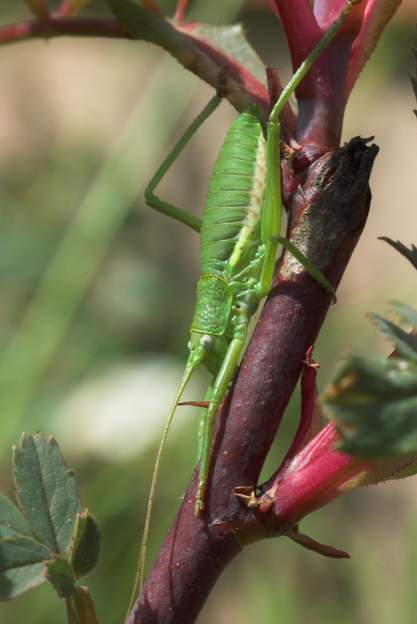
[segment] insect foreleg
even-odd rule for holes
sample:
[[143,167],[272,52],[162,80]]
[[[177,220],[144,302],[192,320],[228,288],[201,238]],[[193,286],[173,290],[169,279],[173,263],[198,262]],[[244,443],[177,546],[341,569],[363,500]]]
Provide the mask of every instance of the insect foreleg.
[[201,219],[190,213],[169,203],[162,200],[153,193],[155,189],[167,172],[178,156],[199,128],[204,122],[214,111],[222,100],[216,94],[209,102],[203,110],[194,120],[166,157],[149,183],[145,191],[145,200],[150,207],[162,213],[187,225],[199,233],[201,224]]
[[265,191],[261,216],[261,241],[265,249],[262,268],[259,282],[256,288],[256,294],[260,299],[267,295],[272,285],[278,241],[277,239],[280,234],[282,211],[280,157],[279,146],[280,126],[279,122],[273,122],[269,121],[267,127],[266,152],[266,159],[267,167],[266,172]]

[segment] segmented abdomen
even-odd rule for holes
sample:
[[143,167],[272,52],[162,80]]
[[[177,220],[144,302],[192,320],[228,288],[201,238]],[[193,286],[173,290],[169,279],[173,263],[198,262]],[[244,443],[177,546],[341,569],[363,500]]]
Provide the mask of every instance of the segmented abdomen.
[[214,167],[204,210],[201,229],[201,264],[202,274],[215,274],[223,271],[226,263],[232,258],[238,263],[240,251],[250,239],[259,222],[264,190],[265,144],[261,125],[254,113],[246,112],[239,115],[230,127]]

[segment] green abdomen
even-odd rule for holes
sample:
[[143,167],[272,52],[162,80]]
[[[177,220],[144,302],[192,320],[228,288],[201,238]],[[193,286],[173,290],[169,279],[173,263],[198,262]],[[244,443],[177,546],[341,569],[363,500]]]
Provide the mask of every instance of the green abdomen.
[[238,242],[242,247],[246,245],[259,223],[264,187],[264,141],[261,124],[253,113],[247,112],[239,115],[233,123],[226,136],[225,141],[215,164],[211,179],[201,226],[201,256],[202,274],[222,272],[226,263],[231,257]]
[[224,334],[226,330],[230,316],[232,301],[232,297],[228,290],[227,284],[225,280],[215,275],[211,275],[203,274],[200,278],[197,285],[197,300],[193,319],[190,331],[208,335],[219,336]]

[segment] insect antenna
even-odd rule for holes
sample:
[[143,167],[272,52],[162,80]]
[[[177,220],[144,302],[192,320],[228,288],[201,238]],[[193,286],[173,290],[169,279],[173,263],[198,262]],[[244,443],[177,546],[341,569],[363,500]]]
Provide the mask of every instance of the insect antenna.
[[192,374],[199,364],[201,359],[196,359],[194,354],[194,357],[189,357],[181,383],[165,424],[157,452],[154,465],[148,498],[145,519],[140,548],[138,567],[127,614],[131,611],[136,596],[141,594],[143,588],[147,550],[149,533],[152,516],[154,499],[156,489],[158,481],[162,456],[177,406]]

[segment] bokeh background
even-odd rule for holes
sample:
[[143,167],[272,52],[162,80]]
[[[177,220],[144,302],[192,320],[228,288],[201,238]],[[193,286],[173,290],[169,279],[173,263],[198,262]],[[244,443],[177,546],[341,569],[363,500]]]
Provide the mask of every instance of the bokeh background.
[[[192,231],[149,210],[143,202],[143,188],[162,157],[210,96],[210,90],[155,47],[143,43],[62,38],[22,43],[0,49],[0,482],[3,491],[11,492],[10,451],[22,431],[38,430],[56,435],[69,465],[78,471],[82,500],[96,516],[102,531],[102,551],[98,568],[88,579],[101,623],[121,622],[131,587],[155,447],[183,368],[198,269],[198,238]],[[198,623],[327,624],[335,622],[362,624],[415,623],[417,619],[417,495],[415,478],[351,493],[304,521],[302,531],[352,553],[351,561],[328,561],[283,539],[252,545],[228,568],[210,597]],[[384,234],[408,244],[417,242],[417,122],[411,110],[415,104],[407,73],[414,70],[409,48],[416,43],[417,6],[410,0],[402,6],[361,77],[347,111],[344,138],[373,135],[381,148],[372,177],[373,201],[368,224],[316,347],[322,389],[330,379],[339,360],[346,351],[387,353],[389,349],[366,318],[367,311],[386,313],[386,302],[396,298],[416,306],[416,276],[410,265],[377,237]],[[161,186],[161,195],[197,213],[201,209],[213,160],[235,111],[225,102],[196,136]],[[179,411],[165,456],[155,510],[150,549],[152,557],[167,530],[196,460],[196,418],[191,407]],[[266,62],[289,76],[288,55],[279,22],[268,12],[263,1],[194,0],[192,16],[217,23],[244,21],[249,39]],[[65,621],[64,608],[47,584],[0,608],[0,623],[54,624]],[[270,453],[270,467],[276,466],[297,420],[298,397],[290,407],[279,443]],[[0,19],[3,24],[28,16],[23,2],[1,0]],[[189,397],[199,398],[205,383],[204,375],[194,380]],[[102,2],[92,2],[88,11],[106,14]],[[170,12],[174,2],[160,2]]]

